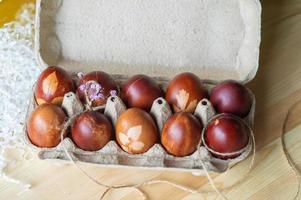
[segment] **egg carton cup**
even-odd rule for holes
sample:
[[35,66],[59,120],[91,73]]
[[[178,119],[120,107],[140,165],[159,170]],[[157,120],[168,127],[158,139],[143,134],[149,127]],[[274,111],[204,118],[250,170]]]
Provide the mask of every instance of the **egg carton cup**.
[[[157,143],[146,152],[142,154],[130,154],[122,150],[115,140],[111,140],[101,149],[97,151],[85,151],[77,147],[69,137],[64,138],[59,145],[53,148],[40,148],[33,145],[28,137],[25,125],[24,138],[25,143],[29,145],[33,151],[35,151],[40,159],[50,159],[69,160],[69,156],[65,154],[66,149],[74,160],[90,163],[98,164],[105,167],[138,167],[140,168],[179,171],[185,171],[194,172],[194,174],[204,174],[203,167],[208,171],[219,172],[223,172],[248,157],[252,150],[253,145],[251,135],[249,141],[246,147],[239,151],[240,156],[232,159],[223,160],[212,156],[208,147],[204,143],[201,138],[198,149],[191,155],[183,157],[177,157],[169,154],[160,143]],[[167,119],[173,114],[169,105],[164,98],[157,98],[154,102],[150,111],[157,125],[160,135],[163,126]],[[108,117],[111,121],[114,126],[116,121],[122,112],[126,110],[126,106],[118,96],[109,97],[105,106],[96,108]],[[84,107],[75,94],[71,92],[65,95],[62,106],[69,118],[71,117],[75,118],[79,114],[84,111]],[[209,100],[203,99],[198,104],[194,114],[203,124],[205,129],[210,119],[217,116]],[[254,98],[251,110],[247,117],[243,120],[251,130],[255,106],[255,101],[254,96],[250,91],[250,95]],[[37,105],[34,96],[32,96],[27,115],[27,119]],[[209,90],[215,84],[207,81],[205,85]],[[164,89],[167,83],[161,80],[160,86]],[[115,76],[121,83],[126,79]],[[202,131],[202,138],[204,133]]]

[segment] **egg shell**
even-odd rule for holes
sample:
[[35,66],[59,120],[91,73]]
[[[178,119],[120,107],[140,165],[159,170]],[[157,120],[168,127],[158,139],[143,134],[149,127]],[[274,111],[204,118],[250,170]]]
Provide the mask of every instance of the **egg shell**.
[[75,90],[74,85],[72,79],[68,74],[66,71],[61,68],[54,66],[50,67],[49,67],[42,72],[38,78],[35,88],[35,98],[38,105],[41,105],[45,103],[50,103],[58,105],[61,105],[65,94],[67,93]]
[[[208,124],[204,132],[204,139],[207,146],[214,151],[220,153],[231,153],[236,152],[242,149],[247,146],[249,140],[250,134],[250,130],[248,126],[244,123],[242,119],[230,114],[221,114],[213,118]],[[213,153],[216,157],[224,159],[235,158],[241,154],[236,154],[229,156],[222,156]]]
[[236,81],[232,80],[228,80],[219,84],[212,89],[210,96],[210,100],[214,107],[217,112],[222,113],[228,113],[236,115],[242,118],[246,117],[249,113],[251,109],[252,103],[252,98],[247,89],[244,85]]
[[167,88],[166,95],[166,99],[170,105],[172,105],[174,112],[194,112],[196,108],[199,101],[207,97],[207,92],[201,80],[196,75],[192,73],[186,72],[187,73],[183,73],[179,74],[172,79],[169,84]]
[[51,148],[56,146],[60,143],[61,139],[61,133],[66,118],[65,114],[61,108],[55,105],[51,104],[44,104],[37,107],[31,114],[28,119],[27,124],[27,133],[28,137],[32,144],[38,147],[47,148]]
[[145,152],[151,148],[158,140],[158,130],[154,121],[150,115],[142,109],[136,108],[130,108],[121,114],[116,123],[116,140],[123,150],[131,154],[140,154]]
[[196,117],[189,113],[184,112],[176,113],[169,118],[164,125],[162,130],[161,141],[167,152],[175,156],[181,157],[190,155],[194,153],[197,149],[197,147],[200,141],[202,129],[203,129],[203,125],[200,123]]
[[122,99],[124,100],[128,107],[135,107],[140,108],[146,111],[149,111],[155,99],[164,96],[162,91],[158,83],[153,79],[145,75],[136,75],[132,77],[122,86]]
[[[116,95],[118,95],[118,86],[114,79],[108,74],[104,72],[100,71],[94,71],[84,75],[80,80],[78,86],[77,90],[77,94],[82,102],[87,103],[86,101],[85,94],[84,90],[83,90],[79,87],[83,85],[90,81],[94,81],[100,85],[101,87],[99,93],[100,95],[101,93],[102,98],[98,98],[97,100],[93,100],[92,105],[94,107],[104,105],[106,102],[108,97],[111,96],[110,92],[112,91],[116,91]],[[91,95],[88,91],[88,99],[92,101]]]
[[96,111],[86,111],[88,112],[81,113],[74,121],[71,127],[71,137],[75,144],[80,148],[87,151],[96,151],[104,147],[110,140],[112,136],[112,126],[109,120],[102,114]]

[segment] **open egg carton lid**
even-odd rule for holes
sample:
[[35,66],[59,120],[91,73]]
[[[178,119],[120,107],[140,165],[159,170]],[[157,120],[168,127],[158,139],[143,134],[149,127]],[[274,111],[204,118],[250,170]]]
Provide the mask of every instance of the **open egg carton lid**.
[[65,68],[68,72],[85,72],[95,70],[101,70],[111,74],[120,74],[128,76],[136,74],[146,74],[150,76],[170,78],[181,72],[188,71],[195,73],[202,79],[215,80],[235,79],[246,83],[255,76],[258,68],[261,20],[261,6],[259,0],[206,0],[202,1],[196,0],[183,1],[178,0],[100,0],[37,0],[36,34],[36,55],[39,65],[43,68],[48,66],[55,65]]

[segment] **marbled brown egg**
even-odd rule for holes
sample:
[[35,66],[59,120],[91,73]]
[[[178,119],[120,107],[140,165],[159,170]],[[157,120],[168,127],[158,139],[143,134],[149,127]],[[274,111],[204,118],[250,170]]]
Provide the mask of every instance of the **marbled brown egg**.
[[163,127],[162,131],[161,140],[162,144],[169,153],[175,156],[181,157],[190,155],[195,152],[200,141],[202,129],[203,129],[203,125],[200,123],[196,117],[189,113],[183,112],[179,112],[170,117],[166,122]]
[[51,104],[44,104],[37,107],[31,114],[27,122],[27,132],[29,140],[37,147],[49,148],[57,146],[61,140],[61,133],[66,118],[65,114],[61,108],[55,105]]
[[109,141],[112,135],[112,131],[113,129],[111,124],[107,118],[102,114],[96,111],[86,111],[88,112],[81,113],[74,121],[71,127],[71,135],[72,139],[77,146],[82,149],[88,151],[96,151],[104,147]]

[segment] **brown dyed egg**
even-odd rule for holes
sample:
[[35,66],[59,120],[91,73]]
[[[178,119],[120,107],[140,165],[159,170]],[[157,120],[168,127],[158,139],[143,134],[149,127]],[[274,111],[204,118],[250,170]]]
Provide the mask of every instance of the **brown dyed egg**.
[[92,102],[92,106],[94,107],[104,105],[106,102],[108,97],[112,95],[117,95],[118,91],[118,87],[116,83],[112,77],[108,74],[104,72],[100,71],[95,71],[87,74],[82,77],[79,82],[79,86],[77,90],[77,93],[82,102],[86,102],[85,93],[90,102],[91,100]]
[[51,104],[61,105],[65,94],[71,91],[74,91],[74,87],[73,82],[71,78],[67,73],[66,71],[61,68],[52,66],[54,67],[49,67],[42,72],[39,77],[36,84],[35,89],[35,98],[38,105],[41,105],[45,103],[53,103]]
[[217,112],[222,113],[228,113],[236,115],[242,118],[246,117],[249,113],[251,109],[252,105],[252,98],[247,88],[242,84],[236,81],[232,80],[228,80],[219,84],[212,89],[210,96],[210,100]]
[[88,111],[79,115],[75,120],[72,125],[71,129],[71,133],[72,139],[77,146],[82,149],[88,151],[96,151],[100,149],[106,145],[109,141],[111,139],[112,133],[112,126],[108,119],[102,114],[96,111]]
[[203,99],[204,98],[206,98],[207,94],[206,90],[200,79],[195,75],[187,72],[188,73],[182,73],[178,75],[173,79],[172,79],[167,88],[166,95],[166,99],[168,103],[172,105],[174,112],[194,112],[199,101]]
[[44,104],[37,107],[31,114],[27,122],[27,131],[28,137],[33,144],[38,147],[49,148],[55,147],[60,143],[61,139],[61,131],[63,128],[64,123],[66,118],[65,114],[61,108],[55,105],[51,104]]
[[161,141],[163,146],[164,146],[168,153],[172,154],[172,155],[181,157],[190,155],[195,152],[200,141],[203,126],[194,115],[189,113],[181,112],[173,115],[168,119],[164,125],[162,130]]
[[163,96],[163,93],[160,87],[155,81],[155,80],[145,75],[135,75],[126,82],[122,87],[122,98],[128,106],[129,107],[135,107],[148,111],[150,110],[155,99],[156,99]]
[[121,114],[116,123],[116,138],[118,143],[123,150],[131,154],[138,154],[146,152],[148,150],[157,142],[158,132],[155,122],[149,114],[143,110],[138,108],[130,108]]
[[[205,130],[204,138],[205,142],[209,148],[218,153],[224,154],[225,153],[232,153],[240,150],[244,148],[248,143],[249,138],[250,134],[250,130],[246,124],[242,119],[230,114],[221,114],[214,117],[208,124]],[[235,154],[227,157],[220,156],[213,153],[214,156],[224,159],[231,158],[235,158],[241,154]]]

